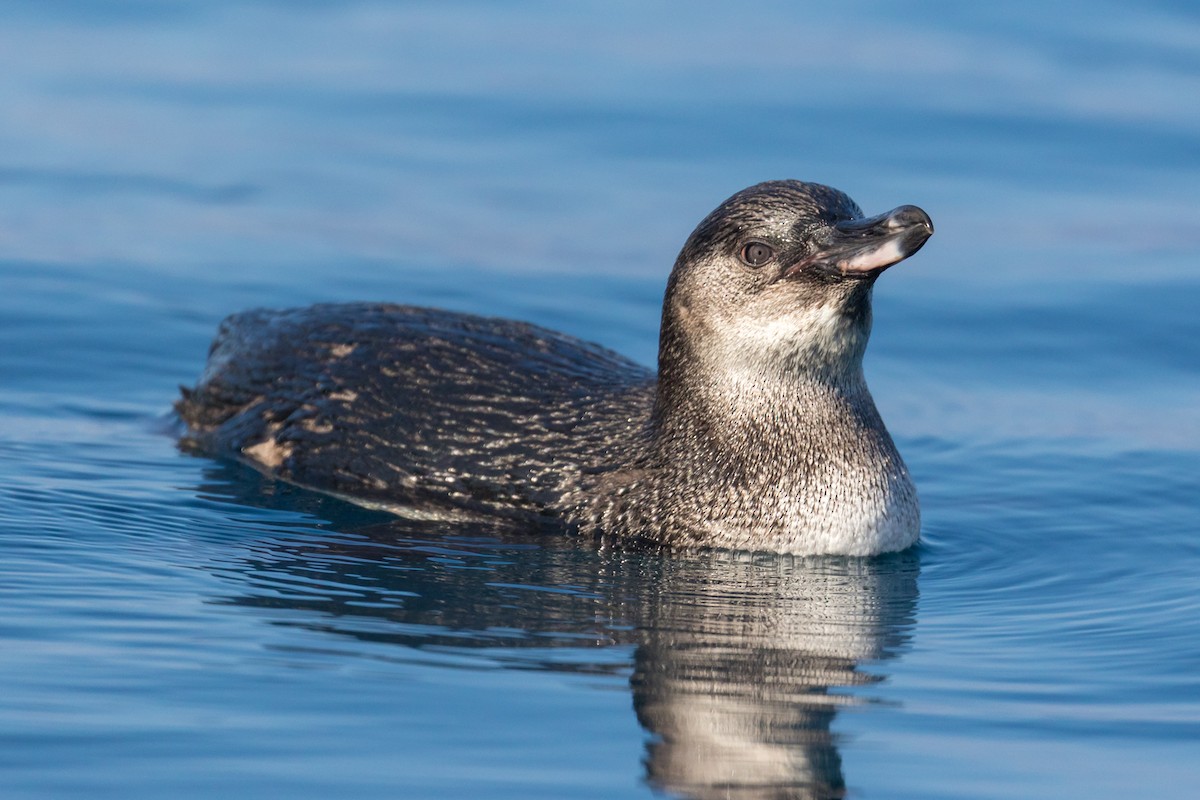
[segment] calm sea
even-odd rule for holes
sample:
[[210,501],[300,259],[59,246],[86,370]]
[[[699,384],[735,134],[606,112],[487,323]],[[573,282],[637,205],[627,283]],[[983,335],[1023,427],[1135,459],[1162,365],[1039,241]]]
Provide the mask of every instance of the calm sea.
[[[828,798],[1200,797],[1200,10],[1186,2],[937,3],[353,2],[16,0],[0,3],[0,794],[3,798]],[[873,214],[910,202],[926,208],[939,231],[921,253],[880,279],[867,379],[923,494],[924,540],[908,553],[870,560],[608,551],[566,539],[398,520],[268,480],[245,468],[179,452],[168,426],[177,384],[194,382],[219,319],[245,307],[378,298],[533,320],[654,363],[661,288],[678,248],[697,221],[732,191],[782,176],[835,184]]]

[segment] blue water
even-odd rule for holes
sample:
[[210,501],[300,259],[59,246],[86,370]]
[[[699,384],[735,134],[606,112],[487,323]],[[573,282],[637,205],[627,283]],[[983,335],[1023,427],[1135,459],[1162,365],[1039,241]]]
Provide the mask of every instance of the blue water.
[[[1184,2],[944,3],[451,3],[41,0],[0,4],[0,797],[583,798],[669,797],[1062,798],[1186,797],[1200,792],[1200,98],[1200,11]],[[780,176],[823,181],[848,191],[869,214],[911,202],[928,209],[939,231],[920,254],[880,279],[867,379],[922,492],[925,526],[919,548],[875,560],[608,551],[554,537],[396,520],[176,449],[167,414],[178,385],[195,380],[219,318],[241,308],[380,298],[527,319],[596,341],[653,364],[662,283],[683,238],[716,203],[744,185]]]

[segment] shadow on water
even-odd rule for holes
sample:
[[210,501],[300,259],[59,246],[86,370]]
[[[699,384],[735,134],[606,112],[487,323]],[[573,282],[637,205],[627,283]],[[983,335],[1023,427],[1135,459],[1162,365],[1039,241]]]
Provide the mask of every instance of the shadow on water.
[[854,688],[884,680],[878,666],[904,650],[915,624],[919,563],[915,551],[875,559],[799,558],[723,553],[665,554],[657,551],[599,549],[559,535],[496,533],[479,526],[401,520],[276,482],[235,464],[207,466],[200,495],[257,509],[252,521],[264,532],[220,547],[212,569],[237,584],[238,591],[214,601],[258,610],[274,622],[330,636],[330,650],[361,649],[364,655],[409,662],[447,659],[455,667],[530,669],[629,676],[634,710],[646,733],[645,778],[655,789],[687,798],[831,798],[843,796],[845,783],[833,720],[842,706],[871,701]]

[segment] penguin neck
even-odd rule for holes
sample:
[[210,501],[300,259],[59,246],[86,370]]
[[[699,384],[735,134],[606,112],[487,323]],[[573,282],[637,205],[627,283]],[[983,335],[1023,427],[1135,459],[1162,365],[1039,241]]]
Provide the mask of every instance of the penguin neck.
[[[659,456],[667,461],[707,459],[722,463],[748,462],[760,458],[776,459],[784,470],[794,458],[809,458],[837,431],[850,428],[865,430],[883,427],[864,378],[862,360],[870,330],[869,302],[851,314],[823,306],[787,318],[731,327],[725,335],[710,335],[702,342],[665,317],[660,345],[659,376],[653,420]],[[767,465],[757,463],[753,469],[760,471]]]

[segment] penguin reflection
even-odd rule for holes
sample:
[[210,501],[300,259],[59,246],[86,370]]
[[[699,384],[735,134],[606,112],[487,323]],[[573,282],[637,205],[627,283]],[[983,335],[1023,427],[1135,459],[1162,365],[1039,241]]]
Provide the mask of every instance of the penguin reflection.
[[[635,644],[632,704],[648,738],[645,762],[647,780],[655,789],[685,798],[834,798],[843,796],[845,783],[832,723],[839,709],[861,695],[841,690],[879,680],[878,663],[892,657],[905,645],[915,621],[918,559],[911,551],[876,559],[828,558],[600,551],[560,537],[526,535],[499,538],[408,521],[370,525],[362,509],[348,510],[337,531],[352,529],[357,539],[272,536],[269,548],[257,541],[235,567],[245,580],[245,593],[224,600],[242,605],[279,608],[279,582],[292,575],[305,596],[294,605],[312,616],[290,622],[330,633],[413,647],[594,648],[595,660],[537,661],[542,668],[614,672],[621,662],[608,647]],[[310,502],[314,496],[287,488],[281,501],[257,492],[256,505],[288,504],[288,496]],[[513,586],[565,589],[562,593],[514,591]],[[310,579],[314,574],[335,590],[323,595]],[[341,504],[319,499],[322,516]],[[217,495],[245,482],[221,483]],[[225,552],[221,569],[227,575],[231,564]],[[494,630],[510,632],[498,641]]]
[[890,658],[905,641],[912,626],[917,588],[917,558],[906,552],[883,561],[743,559],[717,554],[672,569],[646,597],[646,615],[638,621],[639,642],[631,684],[639,723],[655,736],[646,759],[648,778],[654,787],[690,798],[830,798],[843,796],[844,781],[832,723],[838,708],[851,700],[837,689],[880,680],[859,670],[859,663]]

